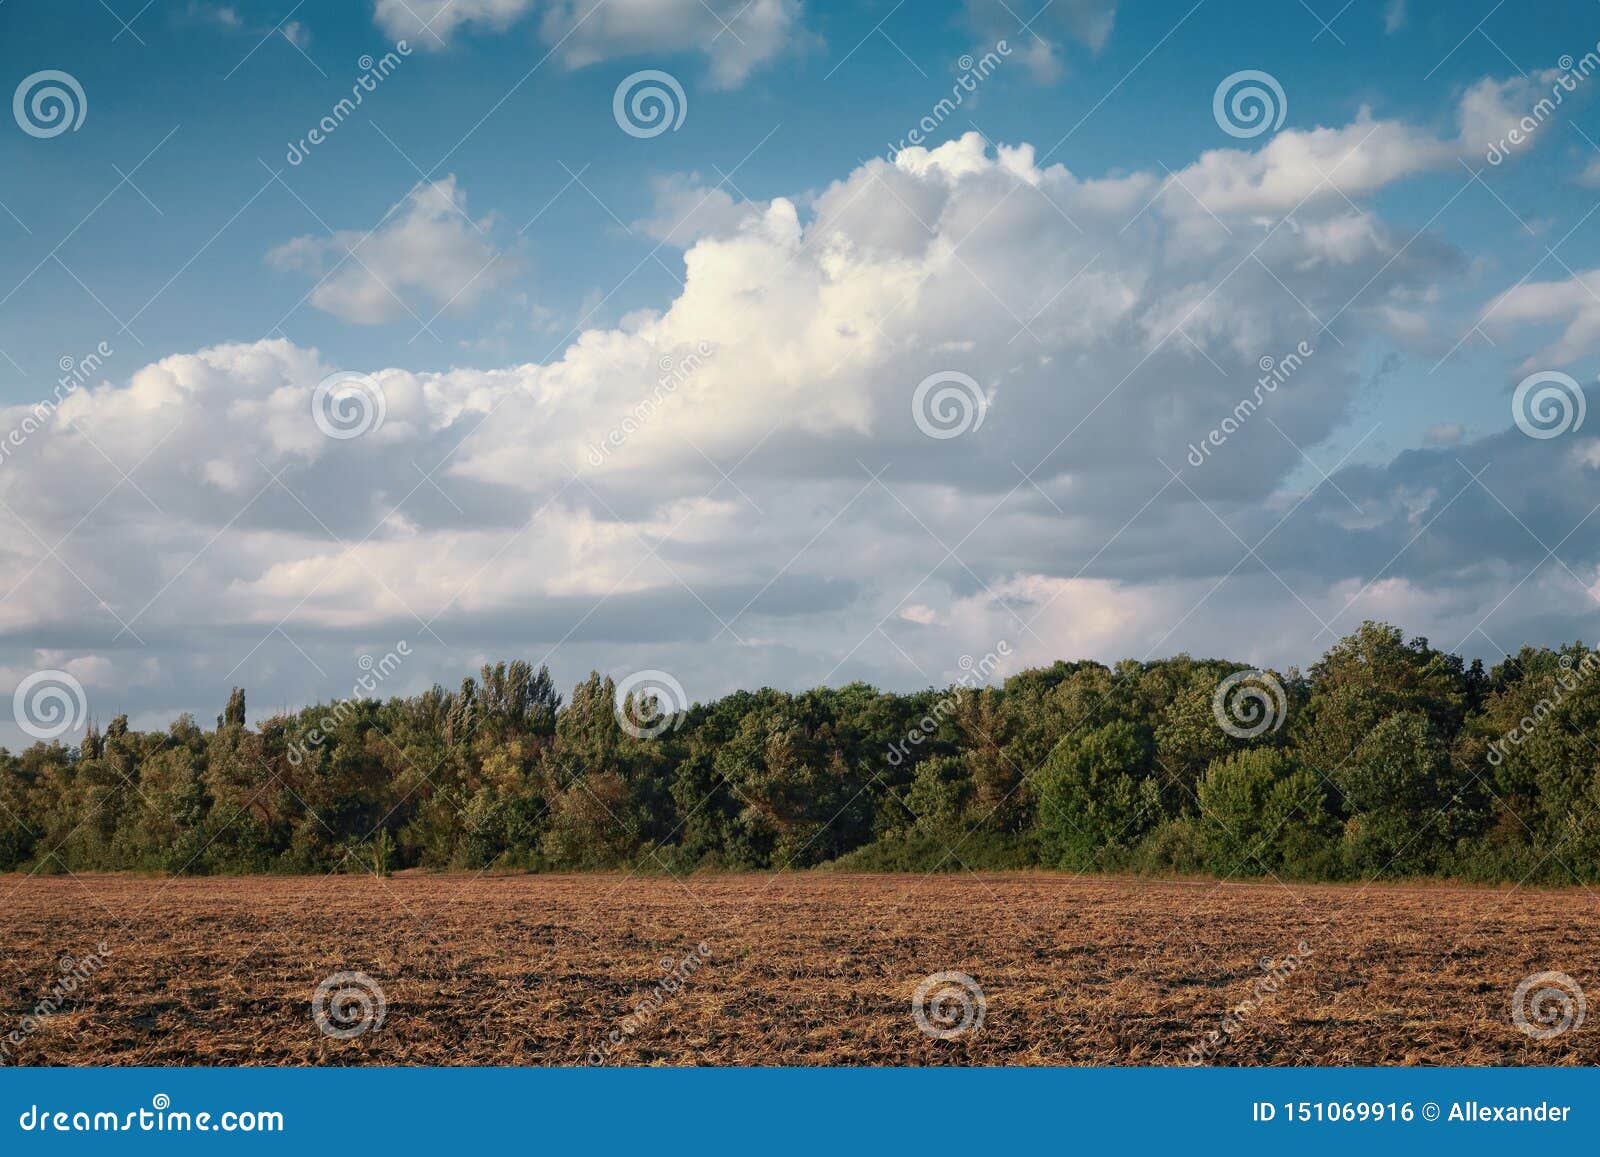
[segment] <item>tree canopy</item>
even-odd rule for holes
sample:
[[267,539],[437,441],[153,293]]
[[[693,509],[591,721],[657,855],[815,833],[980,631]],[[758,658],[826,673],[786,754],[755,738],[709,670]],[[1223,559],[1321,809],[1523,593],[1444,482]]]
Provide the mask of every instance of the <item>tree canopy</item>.
[[439,686],[410,697],[344,700],[249,722],[244,690],[233,688],[209,732],[185,714],[164,731],[135,731],[121,715],[71,746],[56,742],[0,753],[0,870],[130,869],[193,873],[482,868],[692,870],[832,866],[870,870],[1028,867],[1325,879],[1434,875],[1486,880],[1588,881],[1600,878],[1600,662],[1582,645],[1525,649],[1487,670],[1384,624],[1366,623],[1305,671],[1257,672],[1237,663],[1180,656],[1153,662],[1063,662],[1014,674],[999,683],[891,694],[860,683],[793,693],[762,688],[687,707],[657,734],[626,725],[660,705],[634,702],[620,713],[615,682],[595,672],[562,700],[548,672],[521,661],[487,666],[452,691]]

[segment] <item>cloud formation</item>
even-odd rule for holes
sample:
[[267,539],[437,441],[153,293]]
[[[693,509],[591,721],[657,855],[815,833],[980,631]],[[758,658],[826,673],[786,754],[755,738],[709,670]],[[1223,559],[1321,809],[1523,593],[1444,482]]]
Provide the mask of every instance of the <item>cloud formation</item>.
[[466,310],[512,275],[516,264],[492,242],[493,217],[474,220],[466,211],[466,197],[452,174],[439,181],[419,183],[368,231],[340,230],[326,236],[304,235],[270,250],[266,260],[275,269],[305,273],[316,280],[308,295],[311,304],[346,321],[361,324],[381,324],[408,315],[423,326],[436,314],[448,310]]
[[445,48],[459,30],[474,28],[498,32],[537,14],[540,36],[553,54],[570,69],[642,53],[704,53],[713,85],[724,88],[738,87],[754,69],[774,59],[800,37],[800,0],[547,0],[378,0],[373,17],[386,34],[426,48]]
[[[0,564],[0,663],[25,669],[48,654],[109,663],[138,707],[152,715],[213,700],[240,681],[270,703],[338,689],[357,654],[407,638],[422,658],[406,674],[425,683],[497,654],[550,662],[563,680],[597,666],[671,669],[698,698],[769,681],[791,686],[863,676],[897,687],[939,682],[1004,637],[1023,663],[1191,650],[1282,663],[1308,660],[1365,616],[1394,617],[1445,644],[1564,637],[1592,611],[1600,553],[1582,533],[1600,450],[1587,430],[1541,442],[1508,428],[1473,441],[1456,431],[1385,462],[1336,463],[1319,448],[1352,420],[1374,351],[1464,260],[1442,241],[1395,231],[1363,198],[1453,156],[1455,145],[1364,113],[1344,127],[1282,131],[1262,148],[1210,150],[1174,174],[1083,175],[1039,160],[1031,144],[990,148],[976,135],[863,163],[812,196],[741,202],[683,179],[664,183],[651,230],[684,246],[685,286],[666,307],[579,334],[551,363],[436,372],[372,366],[384,418],[360,438],[328,438],[310,413],[316,385],[340,367],[287,340],[215,345],[76,392],[7,462],[0,483],[9,549]],[[461,295],[490,249],[450,180],[415,190],[365,246],[354,272],[337,262],[357,238],[300,239],[275,260],[322,271],[319,306],[358,322],[388,316],[381,281],[439,303]],[[1550,357],[1576,352],[1594,323],[1582,284],[1513,289],[1489,314],[1510,327],[1566,311],[1571,328]],[[931,411],[918,408],[920,383],[969,381],[965,433],[930,438]]]

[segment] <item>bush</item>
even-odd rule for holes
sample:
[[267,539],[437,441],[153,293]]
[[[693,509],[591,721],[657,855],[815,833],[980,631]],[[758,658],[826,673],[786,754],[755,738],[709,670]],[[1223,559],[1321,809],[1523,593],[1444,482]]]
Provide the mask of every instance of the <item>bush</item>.
[[1078,870],[1114,866],[1163,816],[1158,784],[1149,773],[1153,745],[1148,731],[1132,723],[1119,721],[1061,741],[1046,760],[1038,776],[1038,830],[1047,865]]
[[1334,839],[1338,823],[1327,809],[1325,793],[1319,775],[1299,765],[1292,756],[1276,749],[1249,749],[1211,763],[1197,787],[1198,816],[1194,822],[1204,869],[1224,876],[1278,874],[1304,876],[1335,862]]

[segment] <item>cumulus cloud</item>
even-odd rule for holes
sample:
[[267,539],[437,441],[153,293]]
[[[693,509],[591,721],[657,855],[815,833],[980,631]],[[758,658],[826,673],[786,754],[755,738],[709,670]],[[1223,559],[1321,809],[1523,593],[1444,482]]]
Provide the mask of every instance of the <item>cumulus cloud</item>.
[[650,217],[634,222],[634,226],[649,236],[680,248],[686,248],[701,237],[731,231],[759,213],[760,207],[736,199],[722,187],[708,187],[701,183],[697,174],[670,174],[653,180],[654,206]]
[[1353,124],[1338,128],[1288,129],[1276,133],[1264,147],[1252,153],[1230,148],[1211,150],[1176,175],[1176,181],[1206,208],[1215,213],[1285,213],[1313,201],[1362,197],[1405,177],[1453,163],[1457,148],[1401,121],[1373,119],[1369,109],[1362,108]]
[[466,197],[452,174],[439,181],[419,183],[369,231],[341,230],[327,236],[303,235],[272,249],[266,258],[276,269],[306,273],[317,280],[309,298],[312,305],[344,320],[362,324],[379,324],[407,315],[424,324],[437,312],[467,309],[514,273],[515,263],[492,242],[493,217],[473,220],[466,210]]
[[498,32],[537,12],[542,39],[568,68],[576,68],[602,61],[645,53],[699,52],[707,56],[713,85],[726,88],[739,86],[754,69],[772,60],[799,38],[801,6],[798,0],[546,0],[378,0],[374,18],[384,33],[425,47],[444,48],[459,29],[476,27]]
[[1580,92],[1585,80],[1561,69],[1549,69],[1506,79],[1485,77],[1468,88],[1461,99],[1458,111],[1461,151],[1476,164],[1485,160],[1496,165],[1533,147],[1544,124],[1562,114],[1567,102]]
[[1511,332],[1529,326],[1565,326],[1557,338],[1527,356],[1520,366],[1525,371],[1556,368],[1592,354],[1600,340],[1600,269],[1575,273],[1566,279],[1540,282],[1524,282],[1497,296],[1484,310],[1479,322],[1494,332]]
[[[1168,178],[1168,197],[1176,206],[1185,199],[1195,213],[1266,215],[1268,220],[1323,201],[1355,201],[1410,176],[1456,166],[1463,159],[1481,168],[1487,151],[1498,146],[1502,160],[1532,146],[1528,124],[1541,124],[1555,114],[1557,105],[1541,106],[1562,88],[1556,83],[1561,74],[1553,70],[1527,77],[1485,78],[1467,89],[1456,105],[1457,135],[1443,138],[1402,120],[1376,118],[1364,105],[1351,124],[1336,127],[1284,128],[1255,151],[1226,148],[1211,150]],[[1365,213],[1340,226],[1345,241],[1364,228]]]
[[[1572,538],[1555,564],[1536,540],[1559,543],[1592,505],[1592,460],[1511,431],[1336,470],[1334,487],[1301,490],[1305,456],[1345,427],[1368,377],[1373,346],[1463,263],[1445,243],[1393,232],[1363,197],[1418,171],[1416,133],[1363,115],[1353,125],[1282,135],[1260,149],[1209,152],[1179,172],[1211,212],[1154,172],[1080,175],[1022,145],[989,149],[978,135],[863,163],[811,196],[742,203],[683,178],[663,185],[663,234],[693,205],[709,205],[682,234],[685,286],[669,303],[579,335],[549,363],[432,372],[371,366],[384,411],[359,438],[328,438],[312,413],[318,383],[334,368],[316,351],[279,339],[178,354],[71,397],[0,470],[1,563],[0,663],[24,667],[40,648],[158,669],[131,691],[151,711],[206,703],[247,682],[259,703],[336,693],[357,654],[408,638],[419,653],[405,675],[423,685],[493,655],[523,654],[575,679],[590,667],[671,669],[698,698],[768,681],[791,686],[860,676],[898,687],[938,682],[1004,637],[1027,662],[1194,650],[1301,663],[1366,614],[1391,614],[1451,645],[1476,631],[1541,639],[1592,612],[1581,587],[1600,579],[1590,538]],[[448,181],[407,198],[393,229],[479,243]],[[930,438],[919,383],[968,381],[966,434]],[[1527,292],[1585,309],[1573,290],[1523,285],[1494,313],[1530,321]],[[364,321],[371,288],[357,278],[336,296]],[[1326,164],[1339,166],[1344,197],[1311,196]],[[434,273],[441,260],[407,265],[382,245],[386,269]],[[402,278],[400,288],[447,297],[446,286]],[[333,243],[307,244],[332,269]],[[1486,527],[1505,531],[1486,557]]]

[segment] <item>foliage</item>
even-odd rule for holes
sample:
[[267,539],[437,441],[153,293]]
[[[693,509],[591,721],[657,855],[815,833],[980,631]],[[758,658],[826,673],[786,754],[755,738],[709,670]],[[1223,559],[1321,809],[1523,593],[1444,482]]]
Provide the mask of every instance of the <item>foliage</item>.
[[1488,671],[1383,624],[1365,623],[1305,672],[1275,673],[1287,714],[1280,725],[1243,738],[1219,725],[1212,695],[1240,664],[1181,656],[1153,662],[1062,662],[1013,674],[1000,685],[891,694],[861,683],[792,693],[763,688],[688,707],[662,735],[640,739],[619,724],[614,681],[594,672],[563,703],[548,672],[521,661],[487,666],[452,691],[439,686],[407,698],[347,700],[249,722],[244,689],[231,688],[210,732],[185,715],[163,732],[134,730],[124,715],[88,730],[76,747],[40,742],[16,754],[0,748],[0,868],[38,871],[135,869],[178,873],[388,871],[410,868],[669,871],[807,868],[920,871],[1036,867],[1316,879],[1428,875],[1563,881],[1600,879],[1600,658],[1578,643],[1555,650],[1528,647]]

